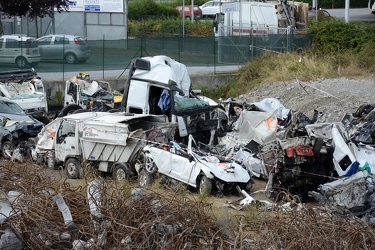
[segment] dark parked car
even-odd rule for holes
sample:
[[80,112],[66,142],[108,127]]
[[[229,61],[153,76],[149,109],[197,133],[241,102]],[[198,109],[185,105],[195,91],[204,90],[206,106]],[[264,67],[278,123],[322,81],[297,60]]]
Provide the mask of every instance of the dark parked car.
[[[191,15],[192,11],[191,10],[192,6],[190,5],[187,5],[183,6],[178,6],[175,8],[179,11],[180,15],[185,17],[191,19]],[[193,9],[194,19],[200,19],[202,16],[202,11],[199,6],[195,5],[194,4]]]
[[41,130],[43,128],[44,124],[34,118],[27,115],[18,104],[5,97],[0,97],[0,140],[1,152],[4,157],[9,159],[9,155],[5,152],[11,152],[15,148],[19,146],[23,146],[23,149],[30,149],[30,145],[26,144],[30,142],[29,139],[36,137]]
[[82,38],[78,36],[70,35],[49,35],[38,38],[37,41],[39,48],[39,52],[41,56],[42,61],[54,61],[58,60],[60,61],[64,61],[69,64],[73,64],[79,62],[84,62],[90,58],[91,52],[89,46],[86,41]]
[[308,15],[309,21],[315,21],[316,19],[316,15],[318,12],[318,21],[327,20],[331,20],[333,18],[329,13],[328,11],[320,9],[319,10],[311,9],[310,11],[309,9]]

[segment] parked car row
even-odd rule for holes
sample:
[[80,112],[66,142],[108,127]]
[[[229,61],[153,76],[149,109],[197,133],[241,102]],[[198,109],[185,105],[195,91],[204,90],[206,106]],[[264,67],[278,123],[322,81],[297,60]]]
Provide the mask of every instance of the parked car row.
[[4,35],[0,37],[0,63],[8,63],[12,64],[15,63],[17,67],[22,68],[29,66],[33,67],[37,66],[39,62],[48,61],[56,61],[61,62],[63,61],[69,64],[84,62],[90,58],[90,48],[86,41],[82,37],[71,35],[49,35],[41,37],[37,39],[21,34],[15,34],[11,35]]

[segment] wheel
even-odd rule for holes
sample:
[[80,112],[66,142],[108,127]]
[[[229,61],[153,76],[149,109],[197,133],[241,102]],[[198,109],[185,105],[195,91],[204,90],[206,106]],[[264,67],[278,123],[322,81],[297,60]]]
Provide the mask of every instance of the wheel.
[[212,190],[212,181],[204,175],[202,176],[201,176],[199,184],[199,193],[202,195],[207,195],[211,194]]
[[76,104],[70,104],[68,105],[62,109],[58,116],[59,117],[63,117],[70,114],[74,114],[72,113],[77,110],[82,109],[82,107]]
[[117,164],[114,169],[112,173],[112,175],[117,181],[121,181],[129,179],[128,170],[127,166],[124,164]]
[[81,178],[82,175],[83,177],[83,173],[81,164],[78,160],[74,158],[71,158],[67,160],[65,164],[65,170],[67,175],[69,179],[77,179]]
[[13,142],[9,141],[4,141],[6,142],[3,142],[1,146],[1,150],[2,154],[5,159],[10,159],[13,151],[15,148],[15,146]]
[[50,154],[52,155],[48,155],[46,160],[47,162],[47,168],[51,170],[53,170],[57,169],[56,161],[55,160],[54,155]]
[[28,64],[28,62],[26,58],[22,57],[18,57],[15,62],[17,66],[17,67],[21,68],[25,68]]
[[148,155],[146,152],[144,155],[143,163],[144,161],[144,167],[145,171],[146,171],[151,174],[153,174],[157,172],[157,168],[155,164],[153,159],[149,156]]
[[69,53],[65,55],[65,59],[66,63],[71,64],[73,64],[77,62],[77,58],[73,53]]
[[249,193],[251,192],[252,186],[253,183],[251,179],[250,179],[248,183],[247,183],[245,187],[245,191]]
[[139,175],[138,178],[139,184],[141,187],[150,186],[152,185],[153,181],[153,174],[150,173],[144,170],[142,170]]

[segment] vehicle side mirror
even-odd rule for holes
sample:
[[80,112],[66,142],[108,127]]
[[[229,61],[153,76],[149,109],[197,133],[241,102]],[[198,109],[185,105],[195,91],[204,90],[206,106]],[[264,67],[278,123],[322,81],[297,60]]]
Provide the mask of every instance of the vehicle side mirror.
[[183,96],[185,95],[183,91],[184,90],[182,90],[179,88],[177,86],[176,82],[175,82],[171,80],[169,80],[168,83],[169,87],[172,92],[178,92],[179,94],[179,95]]

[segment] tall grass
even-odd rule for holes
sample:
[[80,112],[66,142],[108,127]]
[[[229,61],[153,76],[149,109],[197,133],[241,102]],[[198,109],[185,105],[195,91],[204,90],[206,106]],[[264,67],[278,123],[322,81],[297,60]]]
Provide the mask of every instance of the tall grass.
[[303,51],[284,54],[279,54],[266,52],[257,58],[247,62],[237,73],[237,79],[225,85],[217,87],[214,89],[202,88],[203,94],[215,99],[230,97],[235,97],[250,91],[256,86],[265,82],[285,82],[297,79],[307,81],[319,78],[327,78],[346,77],[351,78],[366,77],[375,73],[375,36],[373,36],[375,29],[375,25],[355,22],[346,24],[343,20],[335,20],[310,24],[308,31],[313,35],[313,46]]

